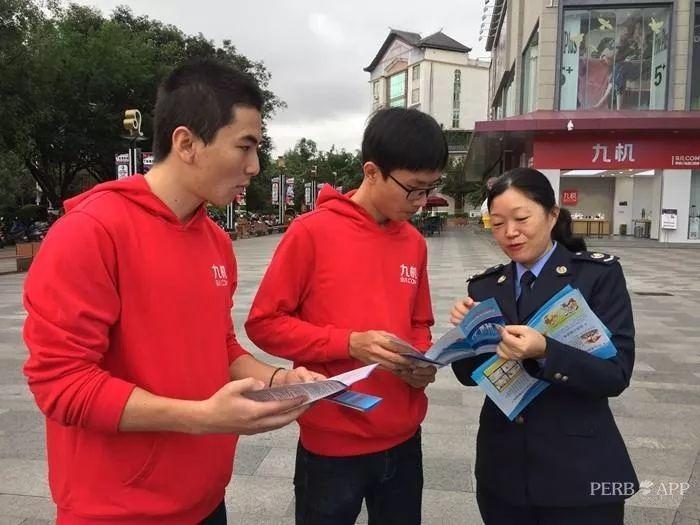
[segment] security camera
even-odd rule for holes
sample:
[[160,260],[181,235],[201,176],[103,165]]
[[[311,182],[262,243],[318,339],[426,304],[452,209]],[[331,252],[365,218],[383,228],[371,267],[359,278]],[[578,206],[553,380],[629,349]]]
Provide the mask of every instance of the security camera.
[[571,119],[569,121],[566,126],[568,131],[573,131],[574,129],[574,124]]

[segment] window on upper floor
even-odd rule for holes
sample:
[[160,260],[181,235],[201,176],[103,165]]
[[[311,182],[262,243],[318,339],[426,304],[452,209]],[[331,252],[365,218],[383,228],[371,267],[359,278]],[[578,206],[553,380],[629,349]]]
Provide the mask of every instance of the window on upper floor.
[[452,117],[452,128],[460,128],[460,107],[461,85],[461,71],[457,69],[454,71],[453,92]]
[[540,31],[536,30],[526,48],[523,54],[522,67],[522,112],[523,114],[532,112],[536,110],[537,88],[537,83],[538,77],[537,72],[539,32]]
[[411,100],[411,104],[415,104],[419,103],[420,99],[420,63],[412,67],[412,85]]
[[562,39],[560,48],[561,66],[559,82],[560,110],[584,109],[627,110],[666,109],[669,61],[671,5],[648,7],[565,9],[563,18]]
[[393,75],[389,79],[389,107],[406,107],[407,97],[407,72],[403,70],[403,72]]
[[693,110],[700,110],[700,2],[695,4],[695,14],[693,40],[692,53],[691,78],[691,93],[690,108]]

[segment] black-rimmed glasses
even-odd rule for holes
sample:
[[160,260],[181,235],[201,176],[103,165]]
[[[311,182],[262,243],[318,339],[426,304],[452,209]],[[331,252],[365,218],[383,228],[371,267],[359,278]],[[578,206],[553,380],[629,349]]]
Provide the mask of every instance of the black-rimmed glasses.
[[414,188],[408,187],[403,184],[390,174],[386,175],[403,189],[406,193],[406,199],[410,201],[416,201],[429,196],[433,192],[437,190],[441,186],[439,185],[432,186],[428,188]]

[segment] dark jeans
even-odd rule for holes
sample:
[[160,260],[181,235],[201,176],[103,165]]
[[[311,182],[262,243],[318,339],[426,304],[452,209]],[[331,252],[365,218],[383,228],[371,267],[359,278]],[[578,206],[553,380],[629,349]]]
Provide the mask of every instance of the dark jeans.
[[202,521],[200,525],[227,525],[227,519],[225,503],[223,500],[216,509],[208,516]]
[[316,455],[308,451],[299,443],[297,451],[295,477],[296,525],[353,525],[361,510],[362,502],[365,498],[369,516],[369,525],[420,525],[423,481],[420,429],[413,438],[386,451],[364,455],[347,457],[329,457]]
[[481,515],[485,525],[509,525],[513,524],[526,525],[624,525],[624,501],[617,503],[585,507],[553,507],[515,506],[508,503],[492,493],[477,488],[477,501]]

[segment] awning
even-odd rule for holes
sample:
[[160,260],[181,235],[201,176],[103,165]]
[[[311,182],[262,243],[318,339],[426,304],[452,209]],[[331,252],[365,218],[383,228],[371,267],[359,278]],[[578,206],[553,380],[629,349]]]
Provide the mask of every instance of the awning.
[[469,145],[465,166],[466,180],[482,180],[491,175],[497,175],[504,171],[527,163],[527,160],[533,157],[533,142],[536,137],[554,137],[558,140],[564,141],[594,134],[611,138],[628,133],[636,135],[664,135],[677,134],[681,137],[693,133],[700,132],[700,112],[684,111],[610,111],[592,110],[570,111],[549,111],[539,110],[528,114],[498,120],[477,122]]
[[[591,111],[587,110],[577,111],[549,111],[540,110],[527,114],[498,120],[475,122],[475,133],[513,132],[535,133],[557,131],[564,132],[605,131],[615,132],[620,131],[669,131],[700,130],[700,112],[686,111],[603,111],[599,110]],[[574,128],[570,131],[567,127],[570,120]]]
[[448,207],[449,203],[442,197],[435,195],[428,197],[425,207]]

